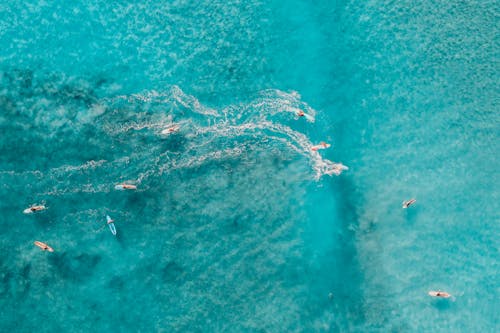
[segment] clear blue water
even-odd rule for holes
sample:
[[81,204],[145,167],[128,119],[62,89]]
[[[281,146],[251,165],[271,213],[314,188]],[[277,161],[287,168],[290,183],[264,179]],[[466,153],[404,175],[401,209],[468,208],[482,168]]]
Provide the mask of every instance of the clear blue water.
[[[115,3],[85,0],[63,3],[5,0],[0,6],[0,180],[1,236],[0,331],[90,332],[495,332],[499,326],[499,196],[498,163],[500,114],[498,110],[498,3],[493,1],[269,1],[119,1]],[[327,161],[341,162],[350,168],[339,176],[321,175]],[[442,289],[454,295],[453,300],[434,300],[426,291]],[[23,208],[43,202],[48,210],[25,216]],[[115,191],[113,185],[125,181],[138,185],[137,191]],[[105,225],[106,213],[114,218],[118,234],[114,238]],[[172,122],[181,124],[180,132],[166,136],[160,132]],[[309,148],[323,140],[333,146],[315,155]],[[37,239],[55,248],[53,253],[42,252],[32,244]],[[312,123],[294,115],[300,108],[316,118]],[[417,197],[417,205],[402,211],[402,200]]]

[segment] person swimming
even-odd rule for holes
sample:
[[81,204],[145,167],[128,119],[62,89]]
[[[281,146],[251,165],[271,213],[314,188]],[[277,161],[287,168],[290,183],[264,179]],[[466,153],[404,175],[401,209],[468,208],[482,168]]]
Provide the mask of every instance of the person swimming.
[[311,147],[311,150],[316,151],[320,150],[321,149],[325,149],[330,147],[331,145],[325,142],[320,142],[320,144],[316,145]]
[[115,185],[115,189],[118,190],[136,190],[138,186],[134,185],[123,183],[124,184],[119,184]]
[[429,291],[428,294],[433,297],[436,297],[447,298],[451,297],[451,294],[448,293],[443,291]]
[[403,200],[402,207],[404,209],[405,209],[409,207],[411,205],[416,202],[416,199],[412,198],[412,199],[404,201]]
[[44,243],[39,241],[36,241],[33,243],[44,251],[54,252],[54,251],[51,247]]
[[33,205],[23,211],[23,213],[28,214],[30,214],[38,211],[42,211],[47,209],[47,207],[43,205]]
[[345,170],[348,170],[348,167],[340,163],[335,163],[331,165],[330,168],[325,170],[324,173],[328,175],[330,175],[334,174],[338,176],[339,175]]

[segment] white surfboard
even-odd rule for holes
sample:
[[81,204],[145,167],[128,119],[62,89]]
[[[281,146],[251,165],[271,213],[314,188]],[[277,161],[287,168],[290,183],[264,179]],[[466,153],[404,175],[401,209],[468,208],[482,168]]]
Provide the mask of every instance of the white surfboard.
[[317,145],[311,147],[311,150],[316,151],[329,148],[331,145],[326,143],[325,144],[321,144]]
[[171,124],[173,125],[170,125],[161,131],[161,134],[164,135],[169,135],[174,133],[180,130],[180,125],[176,124]]
[[440,291],[429,291],[428,294],[433,297],[435,297],[448,298],[452,296],[446,292]]
[[39,211],[44,211],[42,210],[48,209],[43,205],[35,205],[30,207],[23,210],[24,215],[25,214],[32,214]]
[[313,117],[310,115],[306,113],[304,113],[304,116],[306,120],[310,122],[314,122],[315,121],[314,117]]
[[115,190],[135,190],[138,188],[134,185],[126,184],[118,184],[114,186]]
[[116,228],[114,224],[114,219],[113,221],[109,215],[106,215],[106,217],[107,223],[112,234],[115,235],[117,234]]

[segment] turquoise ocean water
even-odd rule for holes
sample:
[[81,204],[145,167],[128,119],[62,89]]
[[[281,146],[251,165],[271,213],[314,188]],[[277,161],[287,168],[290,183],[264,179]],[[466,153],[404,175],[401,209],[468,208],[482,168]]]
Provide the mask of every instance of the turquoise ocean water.
[[[499,146],[498,73],[499,67],[498,2],[494,1],[204,1],[115,1],[82,0],[69,2],[7,0],[0,4],[0,199],[2,233],[0,245],[0,328],[1,332],[320,332],[494,332],[499,330],[500,291],[499,238],[500,234],[498,160]],[[330,161],[350,167],[338,177],[323,174]],[[455,297],[444,301],[430,298],[428,290],[446,290]],[[30,216],[21,213],[32,204],[46,204],[47,210]],[[113,185],[125,181],[138,185],[137,191],[115,191]],[[115,238],[104,223],[107,214],[114,218],[118,233]],[[37,239],[54,247],[54,253],[42,252],[32,244]],[[181,125],[178,133],[162,136],[161,131],[173,122]],[[314,154],[309,148],[323,140],[333,146]],[[417,204],[401,210],[401,201],[415,196]],[[296,111],[303,110],[315,119],[297,118]]]

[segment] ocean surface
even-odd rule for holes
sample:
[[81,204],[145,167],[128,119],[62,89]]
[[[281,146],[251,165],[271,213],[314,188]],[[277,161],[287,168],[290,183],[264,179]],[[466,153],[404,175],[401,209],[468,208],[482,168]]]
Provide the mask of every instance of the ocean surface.
[[[452,1],[334,1],[176,0],[113,1],[91,0],[61,1],[5,0],[0,5],[0,332],[496,332],[500,331],[500,221],[499,2],[486,0]],[[427,296],[429,290],[445,290],[454,296],[448,300]],[[325,173],[338,162],[349,167],[338,176]],[[44,204],[47,210],[23,215],[23,210],[35,204]],[[114,185],[125,182],[136,185],[138,190],[116,191]],[[106,215],[113,217],[118,235],[113,236],[106,224]],[[49,244],[55,252],[42,251],[32,243],[37,240]],[[332,147],[314,153],[310,148],[324,140]],[[417,203],[404,211],[401,202],[416,197]],[[178,132],[161,134],[171,123],[179,126]]]

